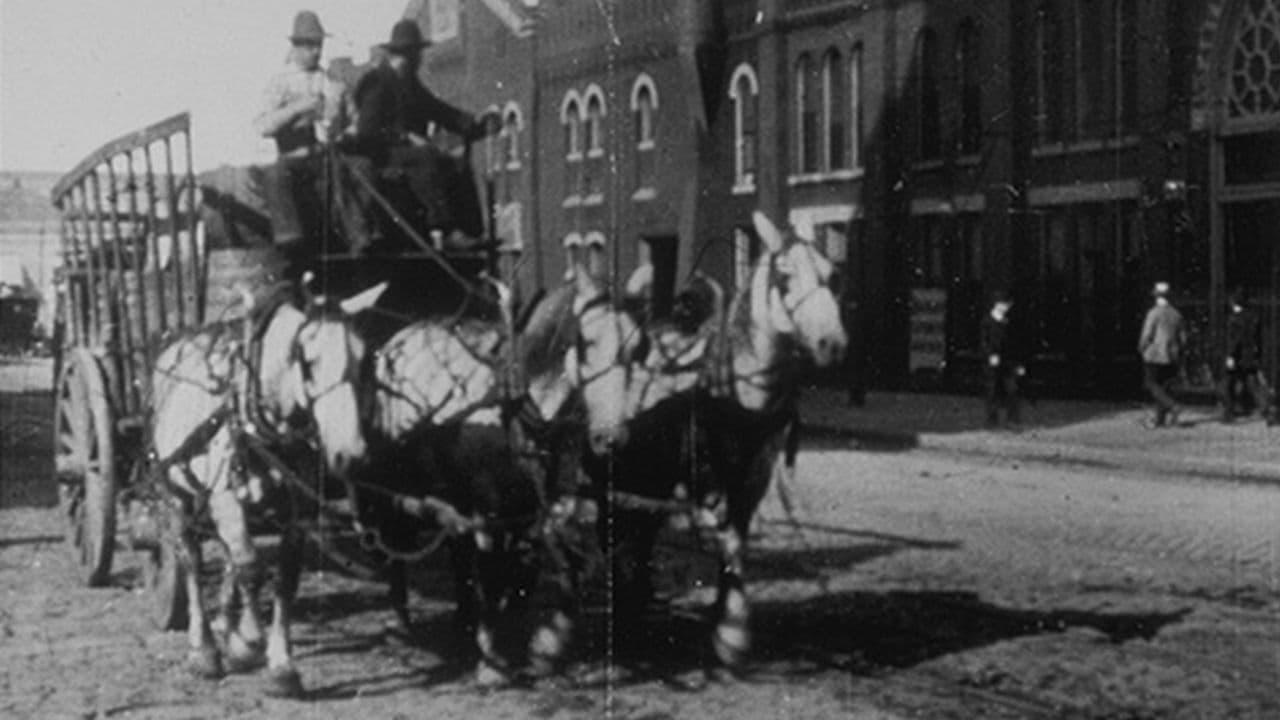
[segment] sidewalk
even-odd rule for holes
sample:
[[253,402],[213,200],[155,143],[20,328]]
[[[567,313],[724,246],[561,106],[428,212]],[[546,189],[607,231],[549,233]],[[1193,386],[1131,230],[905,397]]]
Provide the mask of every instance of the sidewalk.
[[1222,480],[1280,482],[1280,426],[1270,427],[1254,417],[1223,425],[1213,407],[1188,407],[1177,428],[1149,428],[1151,412],[1142,404],[1063,400],[1046,400],[1024,405],[1021,431],[985,429],[983,399],[975,396],[874,392],[868,394],[865,407],[849,407],[843,391],[827,389],[805,391],[800,408],[806,441],[849,443],[870,450],[890,451],[917,448],[997,456],[1027,460],[1088,465],[1096,467]]

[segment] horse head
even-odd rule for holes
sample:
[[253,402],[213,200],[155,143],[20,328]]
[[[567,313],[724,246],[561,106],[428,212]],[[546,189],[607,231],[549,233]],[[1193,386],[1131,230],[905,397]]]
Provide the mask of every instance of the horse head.
[[829,286],[834,266],[813,240],[798,236],[794,231],[782,232],[761,212],[757,211],[753,213],[754,226],[766,249],[753,277],[752,298],[752,316],[766,321],[777,334],[794,338],[808,353],[820,368],[841,361],[849,340],[840,320],[838,303]]
[[594,452],[601,453],[625,441],[629,365],[639,347],[643,335],[633,319],[612,304],[609,294],[579,265],[571,281],[551,293],[536,306],[523,326],[524,365],[527,372],[531,397],[545,420],[555,416],[572,394],[577,393],[586,411],[589,441]]
[[291,386],[293,410],[305,410],[313,422],[328,468],[337,475],[344,475],[351,462],[365,455],[366,448],[358,402],[359,383],[366,347],[351,321],[355,315],[373,305],[386,288],[386,282],[335,303],[321,295],[306,300],[303,315],[294,332],[288,349],[289,367],[286,384]]

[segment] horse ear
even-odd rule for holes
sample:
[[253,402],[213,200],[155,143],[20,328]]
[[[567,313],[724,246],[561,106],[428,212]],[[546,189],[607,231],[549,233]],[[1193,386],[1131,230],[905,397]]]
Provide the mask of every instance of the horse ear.
[[600,293],[599,285],[591,275],[585,265],[579,261],[574,261],[574,282],[578,298],[591,298]]
[[339,305],[344,313],[348,315],[354,315],[370,308],[375,304],[388,287],[388,282],[385,281],[341,301]]
[[564,358],[564,375],[568,381],[571,387],[577,387],[580,374],[578,362],[577,351],[575,347],[571,347],[566,352]]
[[783,239],[781,233],[775,225],[761,211],[757,210],[752,213],[753,224],[758,235],[770,253],[775,253],[781,251],[783,244]]

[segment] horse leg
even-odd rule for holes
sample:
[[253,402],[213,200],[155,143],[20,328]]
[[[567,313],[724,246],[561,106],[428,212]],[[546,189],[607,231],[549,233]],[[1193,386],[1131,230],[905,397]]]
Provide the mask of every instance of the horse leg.
[[[228,490],[212,492],[209,501],[209,510],[219,536],[227,552],[228,562],[224,584],[224,613],[228,613],[238,594],[239,621],[227,636],[226,648],[228,665],[234,672],[245,672],[261,665],[261,626],[257,605],[258,571],[257,554],[250,537],[243,505],[233,492]],[[227,628],[233,627],[228,621]]]
[[177,544],[179,562],[182,566],[188,605],[188,635],[189,649],[186,666],[199,678],[216,679],[223,675],[222,662],[204,608],[199,582],[201,558],[200,540],[190,526],[184,509],[176,505],[169,508],[172,534],[169,540]]
[[550,568],[544,573],[539,573],[539,578],[543,591],[539,595],[551,597],[547,607],[540,615],[540,621],[529,640],[530,673],[536,677],[549,676],[561,661],[572,639],[576,606],[576,593],[572,570],[560,549],[552,548],[547,552]]
[[291,645],[289,630],[291,607],[297,593],[301,569],[302,536],[291,519],[281,533],[277,576],[274,585],[272,622],[268,632],[267,647],[268,680],[267,694],[278,697],[299,697],[304,693],[300,677],[292,662]]
[[758,506],[767,491],[774,467],[786,441],[785,428],[768,436],[761,447],[749,460],[740,476],[744,481],[737,486],[729,485],[726,522],[717,535],[721,553],[721,565],[715,609],[716,626],[713,634],[712,645],[717,660],[729,669],[739,666],[750,648],[749,606],[743,580],[744,560],[751,521]]
[[494,686],[509,682],[507,664],[497,651],[496,632],[500,618],[499,595],[501,569],[497,566],[502,549],[496,546],[501,539],[486,531],[478,529],[475,533],[475,544],[472,566],[472,580],[476,614],[475,640],[480,656],[477,664],[476,683],[482,686]]
[[387,561],[384,572],[388,585],[388,599],[396,618],[399,631],[407,638],[413,635],[413,624],[408,608],[408,589],[407,566],[405,561],[392,558]]

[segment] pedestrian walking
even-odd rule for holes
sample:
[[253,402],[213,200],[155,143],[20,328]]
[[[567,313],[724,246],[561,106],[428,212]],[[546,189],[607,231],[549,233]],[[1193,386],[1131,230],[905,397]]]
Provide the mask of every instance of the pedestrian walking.
[[986,423],[990,428],[1000,425],[999,410],[1002,405],[1005,409],[1007,423],[1013,427],[1020,423],[1019,383],[1025,375],[1025,367],[1021,358],[1021,346],[1010,317],[1013,306],[1012,300],[1003,292],[995,292],[990,312],[983,317],[981,325],[981,345],[983,353],[987,360],[985,368]]
[[1238,414],[1249,414],[1252,410],[1264,415],[1269,412],[1270,399],[1261,374],[1262,343],[1261,322],[1257,312],[1249,305],[1247,295],[1243,289],[1238,289],[1229,296],[1223,374],[1219,389],[1223,422],[1232,422]]
[[1143,378],[1144,386],[1155,402],[1154,426],[1176,425],[1181,409],[1172,394],[1172,386],[1177,377],[1186,340],[1185,325],[1182,315],[1169,301],[1170,285],[1163,281],[1153,284],[1153,304],[1145,318],[1137,347],[1144,363]]

